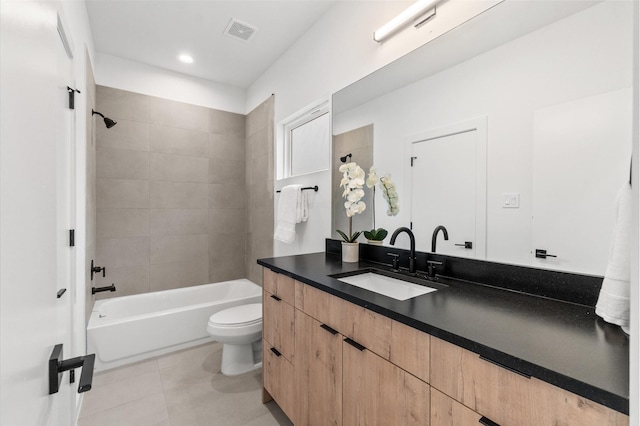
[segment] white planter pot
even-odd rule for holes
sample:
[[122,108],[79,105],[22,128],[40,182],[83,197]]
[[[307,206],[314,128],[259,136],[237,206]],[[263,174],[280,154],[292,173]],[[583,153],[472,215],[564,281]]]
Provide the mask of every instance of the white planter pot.
[[354,263],[359,261],[359,242],[352,243],[342,242],[342,262],[350,263]]
[[369,240],[368,238],[368,244],[373,245],[382,245],[383,241],[377,240]]

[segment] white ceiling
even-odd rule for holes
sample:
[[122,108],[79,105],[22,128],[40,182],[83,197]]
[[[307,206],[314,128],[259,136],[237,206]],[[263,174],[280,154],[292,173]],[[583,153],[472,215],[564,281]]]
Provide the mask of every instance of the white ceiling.
[[[283,1],[261,0],[196,0],[87,0],[87,8],[96,51],[210,80],[243,88],[248,87],[332,6],[335,0],[287,0]],[[259,29],[248,42],[222,34],[233,17]],[[194,64],[183,64],[176,59],[180,53],[187,53],[194,57]]]

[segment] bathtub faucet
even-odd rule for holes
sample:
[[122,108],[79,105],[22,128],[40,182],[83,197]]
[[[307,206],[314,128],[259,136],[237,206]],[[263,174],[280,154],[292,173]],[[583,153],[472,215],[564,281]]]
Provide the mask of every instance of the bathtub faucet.
[[100,287],[92,287],[92,294],[95,294],[99,292],[103,292],[108,291],[115,292],[116,290],[115,284],[112,283],[110,286]]

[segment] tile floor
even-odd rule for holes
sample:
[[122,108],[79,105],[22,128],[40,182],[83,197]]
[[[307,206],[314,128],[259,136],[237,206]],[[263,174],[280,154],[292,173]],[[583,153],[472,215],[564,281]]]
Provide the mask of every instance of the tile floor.
[[95,374],[91,391],[85,394],[78,426],[144,426],[148,425],[179,426],[224,426],[245,425],[250,426],[293,425],[274,402],[262,405],[262,370],[228,378],[219,372],[223,346],[219,343],[210,343],[127,366]]

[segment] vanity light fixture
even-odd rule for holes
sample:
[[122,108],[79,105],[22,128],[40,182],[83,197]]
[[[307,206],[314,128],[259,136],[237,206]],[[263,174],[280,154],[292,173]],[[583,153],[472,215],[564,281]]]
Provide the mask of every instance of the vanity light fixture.
[[194,61],[193,57],[187,54],[182,54],[178,56],[179,61],[183,63],[190,64],[194,62]]
[[401,28],[407,25],[412,20],[414,20],[414,26],[417,27],[435,15],[435,5],[438,0],[418,0],[418,1],[395,17],[387,23],[374,32],[373,39],[377,42],[381,42]]

